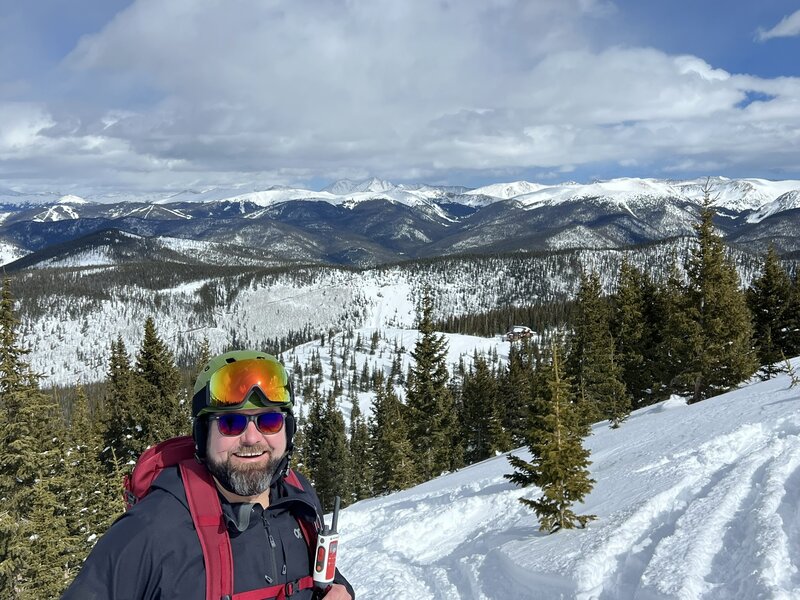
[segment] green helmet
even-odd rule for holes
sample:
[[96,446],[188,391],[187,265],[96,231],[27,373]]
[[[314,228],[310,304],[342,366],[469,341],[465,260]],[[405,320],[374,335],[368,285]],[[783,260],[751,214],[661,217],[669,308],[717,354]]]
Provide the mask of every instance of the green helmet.
[[193,431],[196,453],[199,459],[205,458],[205,448],[208,432],[208,415],[215,412],[272,407],[278,406],[286,415],[287,449],[291,452],[293,447],[292,440],[296,426],[292,413],[294,398],[291,381],[285,368],[275,356],[266,353],[253,351],[231,351],[212,358],[202,369],[195,382],[192,401]]
[[213,358],[203,367],[196,380],[193,391],[192,416],[196,417],[211,412],[280,406],[283,411],[291,411],[294,403],[294,397],[290,380],[285,368],[275,356],[261,352],[244,350],[227,352]]

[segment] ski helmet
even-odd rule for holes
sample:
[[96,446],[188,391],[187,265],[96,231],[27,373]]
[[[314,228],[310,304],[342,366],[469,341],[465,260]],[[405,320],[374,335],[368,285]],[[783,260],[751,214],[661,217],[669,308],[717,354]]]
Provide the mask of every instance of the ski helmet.
[[193,433],[196,455],[201,459],[205,458],[208,430],[208,417],[211,413],[278,406],[284,413],[288,452],[293,449],[292,440],[296,426],[292,411],[294,402],[294,396],[290,378],[285,368],[275,356],[266,353],[253,351],[231,351],[212,358],[202,369],[195,382],[192,401]]

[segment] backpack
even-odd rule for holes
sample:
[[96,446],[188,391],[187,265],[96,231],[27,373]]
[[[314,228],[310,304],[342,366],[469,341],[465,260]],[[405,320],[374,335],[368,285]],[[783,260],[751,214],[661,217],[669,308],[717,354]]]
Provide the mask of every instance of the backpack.
[[[167,440],[147,449],[140,457],[131,474],[124,477],[124,492],[127,511],[148,494],[155,479],[165,469],[178,464],[191,515],[202,549],[206,574],[206,600],[260,600],[264,598],[283,600],[297,591],[314,587],[314,582],[310,575],[295,582],[281,584],[233,595],[233,556],[216,486],[205,466],[196,460],[194,442],[192,436],[183,436]],[[302,519],[297,519],[313,561],[317,534],[314,525]],[[293,470],[289,469],[284,481],[300,490],[305,489]]]

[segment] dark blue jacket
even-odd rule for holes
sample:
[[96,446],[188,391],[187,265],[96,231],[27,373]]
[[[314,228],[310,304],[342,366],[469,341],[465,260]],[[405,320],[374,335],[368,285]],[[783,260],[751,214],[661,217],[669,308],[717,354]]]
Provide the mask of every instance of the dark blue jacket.
[[[178,467],[172,467],[160,474],[146,497],[118,519],[94,547],[75,580],[62,597],[63,600],[205,600],[205,572],[199,539],[194,529]],[[264,511],[260,505],[230,504],[220,496],[228,527],[234,563],[234,594],[282,583],[292,582],[311,574],[310,553],[296,518],[321,522],[321,505],[309,482],[299,474],[304,490],[299,490],[280,479],[270,489],[270,506]],[[292,600],[311,600],[314,590],[301,590],[292,595]],[[335,582],[345,585],[354,598],[352,587],[337,571]]]

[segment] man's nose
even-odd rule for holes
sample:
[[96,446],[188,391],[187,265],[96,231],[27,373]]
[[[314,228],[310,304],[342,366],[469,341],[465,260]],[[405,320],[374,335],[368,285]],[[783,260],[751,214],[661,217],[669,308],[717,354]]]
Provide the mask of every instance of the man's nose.
[[250,421],[242,435],[244,440],[248,444],[255,444],[259,443],[263,441],[263,436],[256,426],[255,422]]

